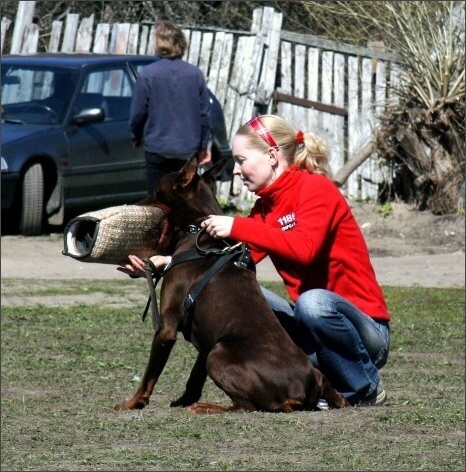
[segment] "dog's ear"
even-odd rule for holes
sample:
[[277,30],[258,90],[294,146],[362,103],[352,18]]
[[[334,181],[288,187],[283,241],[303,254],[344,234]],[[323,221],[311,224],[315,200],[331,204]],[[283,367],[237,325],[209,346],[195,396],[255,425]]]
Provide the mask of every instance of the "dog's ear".
[[182,187],[186,187],[190,185],[193,179],[197,175],[198,159],[198,153],[195,153],[186,163],[181,170],[182,183]]
[[213,165],[202,174],[201,177],[205,182],[211,186],[216,182],[216,178],[219,173],[220,173],[227,161],[227,158],[223,158]]

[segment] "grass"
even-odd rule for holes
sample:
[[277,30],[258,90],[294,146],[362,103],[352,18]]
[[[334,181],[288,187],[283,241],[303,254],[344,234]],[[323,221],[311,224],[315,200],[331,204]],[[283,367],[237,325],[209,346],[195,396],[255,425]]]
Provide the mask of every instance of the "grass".
[[[147,362],[152,336],[150,322],[141,323],[140,316],[147,300],[143,295],[135,306],[114,306],[115,299],[124,298],[135,286],[133,281],[61,281],[44,285],[2,280],[2,293],[24,295],[21,289],[29,286],[37,305],[2,306],[2,378],[1,471],[49,470],[92,471],[189,470],[464,470],[464,289],[384,288],[392,319],[392,344],[388,363],[381,373],[390,399],[385,406],[378,408],[352,408],[322,412],[297,412],[289,414],[243,413],[203,416],[188,415],[183,409],[170,409],[168,404],[182,392],[195,356],[195,349],[180,336],[148,406],[144,410],[133,412],[114,412],[113,405],[133,395]],[[203,400],[229,404],[229,399],[208,380]],[[68,306],[60,306],[61,297],[84,293],[88,299]],[[92,304],[92,293],[104,294],[110,303]],[[281,283],[267,283],[267,287],[282,293]]]

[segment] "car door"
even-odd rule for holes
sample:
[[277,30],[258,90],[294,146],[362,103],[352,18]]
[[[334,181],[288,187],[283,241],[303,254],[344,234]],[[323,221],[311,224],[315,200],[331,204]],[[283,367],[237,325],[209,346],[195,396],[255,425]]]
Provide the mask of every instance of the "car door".
[[68,185],[65,190],[66,198],[71,203],[94,203],[101,206],[134,202],[145,196],[146,188],[146,173],[143,149],[133,149],[131,143],[129,125],[130,103],[134,84],[130,72],[125,64],[103,66],[87,71],[81,83],[79,93],[75,98],[72,112],[72,116],[87,108],[99,108],[104,110],[104,121],[82,124],[73,124],[73,118],[67,130],[70,151],[68,167],[69,175]]

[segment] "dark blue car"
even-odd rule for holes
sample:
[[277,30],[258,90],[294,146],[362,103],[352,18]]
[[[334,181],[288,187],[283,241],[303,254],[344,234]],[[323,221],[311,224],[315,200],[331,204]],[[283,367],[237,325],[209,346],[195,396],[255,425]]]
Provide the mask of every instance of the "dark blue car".
[[[62,54],[39,54],[30,56],[2,56],[1,62],[2,105],[1,170],[2,224],[25,235],[38,235],[46,231],[48,225],[60,225],[64,223],[65,211],[83,212],[115,205],[134,203],[146,197],[146,173],[143,150],[132,148],[129,127],[129,112],[133,87],[139,70],[155,60],[153,56],[130,55]],[[211,94],[211,120],[213,131],[212,157],[213,163],[224,157],[232,158],[222,110],[216,98]],[[230,178],[224,174],[223,179]]]

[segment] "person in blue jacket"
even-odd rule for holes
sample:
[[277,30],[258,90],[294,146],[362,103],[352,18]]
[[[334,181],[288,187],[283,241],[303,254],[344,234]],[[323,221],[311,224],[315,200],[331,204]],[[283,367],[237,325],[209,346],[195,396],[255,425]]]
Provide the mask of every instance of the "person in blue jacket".
[[142,70],[136,82],[131,104],[130,117],[130,125],[133,147],[144,147],[147,172],[147,188],[149,196],[153,196],[159,180],[165,174],[179,170],[194,153],[200,152],[199,164],[207,164],[211,159],[210,146],[212,134],[209,115],[210,109],[210,99],[204,76],[200,69],[182,59],[188,44],[183,31],[176,25],[166,20],[156,24],[155,39],[156,60]]

